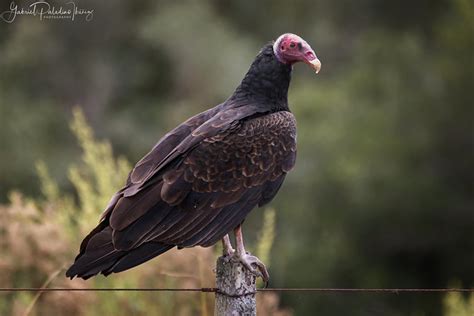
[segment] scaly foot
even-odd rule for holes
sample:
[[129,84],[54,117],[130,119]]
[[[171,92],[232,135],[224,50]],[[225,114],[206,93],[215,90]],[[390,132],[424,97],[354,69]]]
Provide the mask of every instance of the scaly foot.
[[232,257],[235,251],[232,246],[232,245],[230,241],[229,235],[228,234],[224,236],[222,240],[223,248],[223,256],[228,260]]
[[249,271],[258,277],[261,277],[265,284],[265,287],[267,287],[269,279],[269,274],[263,262],[255,256],[252,255],[248,253],[239,254],[238,252],[235,252],[234,255]]

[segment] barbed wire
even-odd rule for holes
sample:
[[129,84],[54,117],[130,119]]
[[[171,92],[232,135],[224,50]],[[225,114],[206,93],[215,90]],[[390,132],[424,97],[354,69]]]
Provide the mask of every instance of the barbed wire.
[[[474,293],[474,288],[259,288],[256,292],[328,292],[351,293],[389,293],[393,294],[406,293],[432,293],[461,292]],[[0,292],[58,292],[62,291],[69,292],[105,292],[112,291],[123,292],[127,291],[134,292],[196,292],[219,293],[221,291],[217,288],[57,288],[44,288],[23,287],[19,288],[0,288]]]

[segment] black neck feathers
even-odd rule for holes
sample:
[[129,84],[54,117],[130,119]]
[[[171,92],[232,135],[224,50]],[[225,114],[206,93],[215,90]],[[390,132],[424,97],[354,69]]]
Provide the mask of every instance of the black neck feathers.
[[257,102],[263,107],[268,107],[268,112],[274,112],[284,110],[289,110],[287,96],[291,75],[292,66],[278,61],[274,54],[272,44],[267,44],[259,53],[241,83],[237,88],[230,99],[237,101],[246,101]]

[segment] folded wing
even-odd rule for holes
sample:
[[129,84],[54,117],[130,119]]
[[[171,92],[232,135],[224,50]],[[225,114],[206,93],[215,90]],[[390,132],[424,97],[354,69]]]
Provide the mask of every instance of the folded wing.
[[293,114],[284,111],[268,114],[255,113],[249,106],[218,111],[213,109],[192,118],[165,136],[135,167],[130,174],[126,186],[115,195],[103,215],[103,219],[82,243],[80,253],[67,273],[69,277],[77,276],[87,278],[98,273],[108,274],[125,270],[144,262],[174,247],[211,246],[243,221],[248,213],[257,205],[263,205],[272,199],[280,187],[286,174],[294,165],[296,154],[296,128]]

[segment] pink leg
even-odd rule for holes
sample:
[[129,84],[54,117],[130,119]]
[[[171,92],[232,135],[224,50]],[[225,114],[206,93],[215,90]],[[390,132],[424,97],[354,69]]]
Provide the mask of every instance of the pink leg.
[[268,283],[269,277],[268,271],[263,263],[256,257],[246,252],[244,245],[241,224],[234,229],[236,241],[236,250],[234,254],[244,266],[248,269],[254,274],[261,277],[265,283]]
[[229,258],[232,254],[233,256],[234,250],[230,241],[230,238],[228,234],[227,234],[223,237],[222,241],[223,247],[223,255],[225,256],[229,256]]

